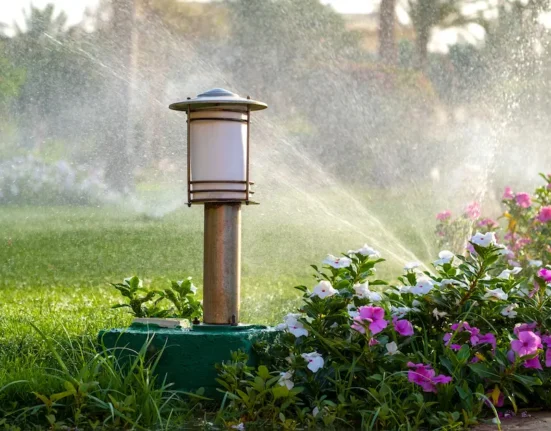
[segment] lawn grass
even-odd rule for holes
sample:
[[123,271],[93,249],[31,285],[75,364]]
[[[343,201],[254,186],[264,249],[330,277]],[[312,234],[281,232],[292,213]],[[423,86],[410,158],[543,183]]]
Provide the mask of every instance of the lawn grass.
[[[25,405],[36,403],[36,397],[30,392],[49,393],[61,383],[48,376],[47,368],[56,366],[51,352],[31,323],[50,336],[63,358],[78,362],[73,346],[92,346],[99,329],[128,326],[132,317],[123,310],[112,310],[111,305],[122,301],[108,282],[117,282],[130,275],[137,275],[152,287],[161,287],[169,281],[192,276],[196,285],[202,286],[202,212],[200,208],[180,209],[161,218],[153,217],[118,208],[46,207],[6,207],[0,209],[0,388],[14,381],[25,380],[0,392],[0,411],[16,404]],[[334,230],[323,225],[311,226],[306,222],[254,215],[255,208],[245,208],[243,218],[242,321],[273,325],[298,304],[300,294],[292,287],[301,284],[312,285],[310,263],[319,263],[328,251],[335,254],[362,245],[365,241],[356,230]],[[403,232],[407,242],[416,243],[419,233],[405,227]],[[396,275],[397,262],[387,264],[380,278]]]

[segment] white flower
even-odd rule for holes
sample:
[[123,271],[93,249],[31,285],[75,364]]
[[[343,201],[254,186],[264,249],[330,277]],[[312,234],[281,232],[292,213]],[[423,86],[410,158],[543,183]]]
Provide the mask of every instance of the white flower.
[[396,286],[396,288],[399,292],[401,294],[409,293],[410,291],[411,286]]
[[197,290],[197,287],[192,284],[191,285],[190,289],[193,294],[196,294]]
[[319,414],[319,408],[317,406],[312,410],[312,414],[314,418],[315,417]]
[[346,257],[336,257],[332,255],[328,255],[323,261],[323,263],[337,269],[348,267],[351,265],[352,261],[350,258]]
[[501,288],[497,288],[492,290],[490,289],[486,289],[486,293],[484,296],[484,298],[488,299],[507,300],[508,296]]
[[407,271],[413,270],[421,265],[420,262],[412,261],[414,262],[409,262],[404,266],[404,270]]
[[304,328],[303,322],[298,321],[298,318],[302,316],[299,314],[294,314],[292,313],[287,315],[284,319],[285,323],[284,324],[287,330],[297,338],[304,336],[308,336],[308,330]]
[[514,303],[513,303],[502,309],[501,312],[502,315],[511,318],[515,318],[518,312],[514,311],[517,307],[518,309],[518,304]]
[[387,343],[385,346],[387,350],[387,355],[393,355],[399,353],[399,351],[395,342],[389,342],[391,343]]
[[439,312],[437,308],[434,308],[432,312],[432,313],[437,320],[438,320],[443,317],[444,317],[449,313],[441,311],[443,312]]
[[358,313],[357,309],[354,304],[348,304],[347,307],[349,316],[353,319],[358,316],[359,316],[359,311]]
[[366,298],[373,302],[377,302],[382,300],[382,296],[379,293],[370,291],[368,287],[368,282],[367,282],[363,284],[355,284],[353,287],[355,291],[357,297],[362,298]]
[[292,381],[293,373],[289,371],[287,372],[281,372],[280,374],[280,378],[278,382],[280,386],[286,386],[288,390],[291,390],[294,386],[294,382]]
[[366,244],[364,244],[364,246],[359,249],[355,252],[364,256],[368,256],[370,258],[379,258],[380,256],[380,252],[372,248]]
[[412,302],[412,306],[414,307],[418,307],[421,306],[421,302],[417,300],[413,300]]
[[411,287],[409,291],[414,294],[417,295],[424,295],[431,291],[433,289],[434,285],[434,284],[433,280],[427,277],[422,277],[417,280],[417,284],[413,287]]
[[316,372],[321,368],[322,368],[324,364],[324,360],[320,353],[315,352],[311,352],[313,353],[304,353],[301,355],[308,363],[307,368],[311,370],[311,371],[315,373]]
[[442,279],[439,284],[441,287],[449,285],[454,285],[462,287],[467,288],[468,286],[465,282],[452,279]]
[[498,247],[501,249],[496,253],[499,255],[507,256],[508,255],[513,255],[511,251],[504,245],[496,243],[496,247]]
[[455,256],[452,252],[447,250],[444,250],[439,253],[439,259],[433,262],[436,266],[450,263]]
[[537,268],[542,266],[543,264],[544,263],[540,260],[529,260],[529,265]]
[[232,425],[232,427],[230,428],[235,429],[240,431],[244,431],[245,429],[245,427],[243,423],[239,423],[238,425]]
[[319,284],[314,287],[312,297],[317,296],[322,299],[335,295],[338,291],[332,287],[331,283],[329,281],[323,280],[319,282]]
[[477,232],[470,240],[472,243],[485,248],[491,245],[496,245],[496,237],[494,232],[489,232],[485,234],[483,234],[479,232]]
[[521,272],[522,268],[520,267],[515,267],[511,270],[503,270],[497,277],[497,278],[502,279],[509,279],[511,275],[515,275]]
[[397,307],[391,306],[390,312],[391,310],[391,315],[396,317],[399,319],[403,318],[405,315],[411,311],[412,311],[412,309],[408,307]]
[[516,294],[522,297],[528,297],[530,293],[530,291],[525,287],[523,287],[515,290]]

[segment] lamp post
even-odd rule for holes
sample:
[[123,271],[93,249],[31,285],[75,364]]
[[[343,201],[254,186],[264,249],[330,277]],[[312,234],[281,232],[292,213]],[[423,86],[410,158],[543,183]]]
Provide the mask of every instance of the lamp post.
[[240,263],[241,245],[241,205],[251,203],[250,159],[249,155],[250,115],[252,111],[266,109],[266,104],[239,96],[226,90],[217,88],[201,94],[195,98],[170,105],[170,109],[187,112],[187,163],[188,205],[204,204],[204,324],[192,326],[189,330],[179,326],[168,328],[152,323],[135,323],[128,328],[100,331],[100,340],[107,348],[124,347],[120,351],[121,359],[135,351],[140,352],[146,344],[148,354],[160,354],[155,370],[162,380],[172,383],[174,388],[186,391],[193,391],[203,388],[206,396],[218,398],[222,395],[217,389],[217,373],[215,365],[231,358],[231,352],[242,351],[248,356],[249,366],[254,366],[257,360],[254,346],[260,339],[270,343],[275,333],[274,329],[259,325],[236,325],[239,321]]
[[203,295],[204,323],[216,325],[236,325],[239,321],[241,263],[241,205],[251,203],[251,188],[253,184],[250,180],[250,135],[251,111],[266,109],[267,105],[261,102],[242,97],[225,89],[215,88],[185,101],[171,104],[169,109],[187,112],[187,160],[188,206],[195,204],[204,204],[204,290]]

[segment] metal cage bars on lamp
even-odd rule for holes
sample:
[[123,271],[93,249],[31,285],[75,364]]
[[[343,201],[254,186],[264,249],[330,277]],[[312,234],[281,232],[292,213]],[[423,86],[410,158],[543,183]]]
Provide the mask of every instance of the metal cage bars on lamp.
[[[187,105],[186,114],[187,112],[187,166],[188,200],[187,204],[190,208],[193,203],[220,202],[244,202],[247,206],[251,203],[256,203],[250,201],[250,195],[254,194],[250,187],[255,183],[250,180],[250,137],[251,111],[250,106],[247,106],[246,115],[246,119],[241,119],[225,117],[220,117],[214,118],[210,117],[200,118],[191,118],[190,105]],[[246,138],[246,152],[245,171],[246,177],[245,181],[233,180],[192,180],[191,151],[191,123],[195,121],[221,121],[236,122],[246,124],[247,129]],[[211,198],[199,199],[193,198],[193,193],[230,192],[240,192],[245,192],[245,199],[225,198]],[[220,188],[193,190],[193,184],[245,184],[245,190],[226,188]],[[209,111],[226,112],[242,112],[238,110],[216,109],[208,109]],[[250,100],[250,96],[247,96],[247,100]]]
[[216,202],[226,203],[235,202],[249,204],[254,193],[251,189],[252,184],[250,172],[250,139],[251,111],[261,110],[267,107],[264,103],[239,96],[226,90],[217,88],[201,94],[193,99],[189,98],[185,101],[171,104],[170,109],[187,112],[187,160],[188,206]]

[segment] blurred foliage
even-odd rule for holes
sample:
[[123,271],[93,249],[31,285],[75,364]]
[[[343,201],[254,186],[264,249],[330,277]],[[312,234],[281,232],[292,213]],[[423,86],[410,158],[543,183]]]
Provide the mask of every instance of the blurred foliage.
[[11,99],[18,96],[21,86],[25,81],[25,70],[22,68],[18,68],[12,63],[10,59],[6,58],[4,53],[5,43],[0,41],[0,108],[5,109],[6,106]]
[[[473,4],[468,0],[411,0],[409,11],[417,36],[439,29],[476,23],[486,30],[485,44],[475,47],[459,39],[448,54],[425,53],[427,65],[418,70],[419,49],[426,49],[428,40],[398,40],[398,64],[385,66],[361,43],[366,34],[350,29],[345,18],[317,0],[239,0],[202,3],[171,0],[102,0],[97,10],[87,14],[84,23],[68,27],[66,16],[49,5],[42,9],[31,7],[12,37],[2,37],[0,100],[6,111],[2,155],[11,157],[30,151],[43,160],[61,159],[103,170],[110,189],[124,192],[135,188],[133,183],[153,171],[166,160],[185,161],[180,122],[166,112],[166,103],[180,94],[188,94],[200,85],[235,85],[232,89],[270,102],[269,119],[282,125],[272,139],[298,140],[302,152],[336,178],[389,187],[409,179],[430,180],[428,165],[446,169],[450,163],[433,150],[447,143],[455,109],[464,107],[492,122],[501,114],[511,126],[528,128],[535,123],[544,134],[550,130],[546,112],[551,96],[548,84],[551,62],[548,34],[536,18],[549,7],[544,1],[510,2],[502,5],[480,4],[480,10],[468,15],[461,9]],[[460,141],[445,146],[449,158],[462,157]],[[488,18],[485,12],[496,12],[497,18]],[[352,178],[344,172],[362,172]],[[395,169],[407,163],[408,169]]]

